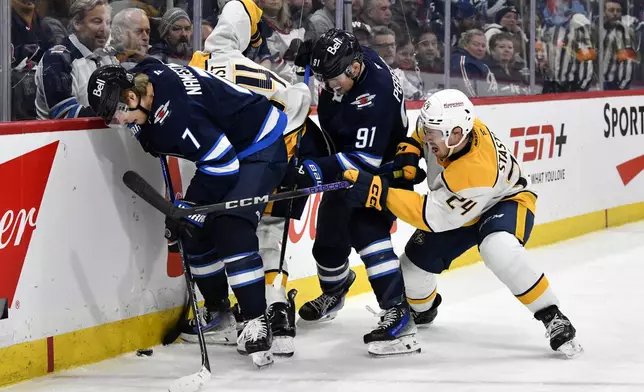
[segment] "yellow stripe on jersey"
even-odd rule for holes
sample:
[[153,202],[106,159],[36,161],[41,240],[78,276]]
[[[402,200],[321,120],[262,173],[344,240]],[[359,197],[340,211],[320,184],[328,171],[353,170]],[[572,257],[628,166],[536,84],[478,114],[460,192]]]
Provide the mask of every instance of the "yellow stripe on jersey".
[[260,21],[262,16],[262,10],[256,5],[254,1],[250,0],[239,0],[244,7],[250,19],[251,35],[250,41],[250,45],[256,48],[260,46],[262,42],[261,36],[257,26]]
[[207,62],[210,58],[210,54],[199,51],[196,51],[193,55],[191,61],[190,60],[189,66],[191,66],[202,69],[207,70]]
[[424,205],[426,197],[415,192],[407,190],[394,188],[389,188],[386,203],[389,210],[397,217],[407,223],[419,229],[426,231],[431,231],[425,222],[424,215]]
[[525,305],[529,305],[538,299],[549,287],[549,283],[547,279],[543,273],[541,276],[533,286],[525,292],[521,294],[515,296],[519,301]]
[[415,141],[419,143],[420,146],[423,146],[424,142],[424,137],[421,130],[417,129],[416,128],[412,134],[412,137]]
[[536,214],[536,206],[537,196],[533,193],[529,191],[525,191],[504,199],[502,200],[510,200],[517,201],[521,205],[528,209],[534,214]]
[[527,208],[519,203],[517,206],[517,215],[516,220],[515,235],[520,242],[524,244],[525,231],[527,212]]
[[495,185],[499,171],[497,164],[497,154],[494,141],[490,133],[485,126],[480,120],[475,119],[473,128],[471,134],[472,139],[470,151],[456,160],[450,162],[441,175],[444,185],[453,193],[457,193],[465,189],[485,187],[491,188]]

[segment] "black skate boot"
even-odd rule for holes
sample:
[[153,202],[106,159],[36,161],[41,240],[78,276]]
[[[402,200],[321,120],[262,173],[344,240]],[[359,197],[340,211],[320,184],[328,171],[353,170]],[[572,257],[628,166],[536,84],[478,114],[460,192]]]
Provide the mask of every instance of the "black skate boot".
[[294,299],[297,293],[297,289],[291,289],[287,295],[288,303],[277,302],[268,307],[267,312],[273,338],[272,352],[277,356],[291,357],[294,353],[294,338],[296,334],[295,317],[295,306]]
[[576,331],[567,317],[560,311],[556,305],[552,305],[535,313],[535,318],[543,323],[546,328],[546,332],[545,336],[550,338],[550,345],[553,350],[563,353],[566,357],[570,358],[574,357],[583,351],[582,346],[575,340]]
[[237,336],[235,319],[230,306],[230,302],[227,298],[215,306],[205,307],[199,308],[199,313],[196,318],[192,318],[182,329],[180,336],[183,341],[190,343],[199,343],[196,323],[198,319],[201,323],[205,340],[207,344],[212,344],[235,345]]
[[272,342],[272,335],[269,323],[266,315],[262,315],[254,319],[247,320],[243,329],[237,340],[238,352],[244,355],[250,355],[255,365],[259,368],[263,368],[273,364],[274,361],[271,350]]
[[442,299],[441,295],[437,293],[433,303],[432,304],[431,308],[426,311],[420,312],[416,312],[412,307],[411,311],[415,324],[419,327],[423,326],[427,326],[433,322],[437,315],[437,310],[438,306],[442,303]]
[[299,309],[300,323],[305,324],[313,324],[326,321],[330,321],[336,317],[338,311],[342,309],[346,295],[356,278],[356,274],[353,270],[349,270],[347,280],[344,285],[332,293],[324,293],[314,300],[307,302]]
[[368,345],[368,351],[370,355],[378,357],[416,353],[422,351],[417,341],[416,336],[417,329],[410,311],[408,303],[404,302],[391,308],[378,313],[367,307],[371,312],[380,317],[378,327],[364,336],[364,343]]

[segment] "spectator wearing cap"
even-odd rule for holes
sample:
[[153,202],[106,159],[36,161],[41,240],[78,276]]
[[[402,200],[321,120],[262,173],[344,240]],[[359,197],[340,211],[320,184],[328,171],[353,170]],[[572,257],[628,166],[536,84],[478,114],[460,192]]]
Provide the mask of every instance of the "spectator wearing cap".
[[315,43],[325,32],[335,27],[335,0],[324,0],[322,8],[315,11],[311,17],[312,35],[312,39]]
[[[187,12],[180,8],[171,8],[165,12],[160,22],[158,30],[161,41],[153,45],[149,51],[150,55],[166,63],[188,64],[192,56],[193,50],[192,45],[193,25]],[[204,39],[208,36],[207,34]]]
[[497,84],[494,75],[484,61],[486,54],[486,41],[483,31],[476,29],[472,29],[463,33],[459,42],[459,47],[453,51],[451,59],[451,75],[464,93],[471,97],[491,95],[496,95],[497,91]]
[[119,63],[116,58],[107,54],[105,50],[105,46],[110,36],[110,7],[107,0],[74,0],[70,7],[70,16],[69,29],[72,33],[65,38],[62,45],[57,45],[46,51],[36,70],[35,80],[37,89],[36,96],[36,106],[38,118],[43,119],[51,119],[85,117],[95,116],[89,105],[87,94],[87,83],[94,70],[103,65]]
[[526,58],[526,44],[528,40],[521,27],[518,21],[520,15],[517,9],[512,6],[500,8],[495,15],[494,23],[490,24],[485,27],[485,35],[488,46],[488,53],[491,53],[491,39],[495,34],[504,33],[510,34],[514,42],[514,51],[518,62]]
[[373,37],[373,33],[371,28],[368,24],[357,21],[353,21],[352,24],[353,33],[356,38],[361,46],[366,46],[370,48]]

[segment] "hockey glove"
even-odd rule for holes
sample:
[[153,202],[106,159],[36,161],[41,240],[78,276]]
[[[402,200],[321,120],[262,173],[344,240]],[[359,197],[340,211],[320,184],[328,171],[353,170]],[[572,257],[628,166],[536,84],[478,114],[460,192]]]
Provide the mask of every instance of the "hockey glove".
[[293,53],[291,57],[295,65],[303,68],[310,64],[314,44],[312,40],[306,40],[296,47],[292,44],[289,48]]
[[424,181],[426,177],[426,173],[419,165],[422,149],[418,142],[409,136],[405,141],[398,144],[396,154],[393,163],[393,171],[390,175],[392,182],[392,186],[404,188],[418,184]]
[[[198,240],[207,215],[197,214],[176,220],[166,216],[165,223],[165,237],[168,241],[168,247],[170,252],[174,253],[178,252],[177,242],[179,238],[183,238],[191,240]],[[176,200],[174,204],[182,208],[189,208],[194,206],[194,203],[180,200]]]
[[299,165],[294,167],[294,166],[289,165],[282,183],[282,187],[292,189],[294,185],[298,189],[306,188],[323,184],[323,176],[320,168],[313,160],[305,160]]
[[388,211],[386,203],[389,185],[387,180],[364,171],[350,170],[343,171],[343,178],[353,183],[353,187],[347,191],[347,199],[361,207],[374,208],[380,211]]

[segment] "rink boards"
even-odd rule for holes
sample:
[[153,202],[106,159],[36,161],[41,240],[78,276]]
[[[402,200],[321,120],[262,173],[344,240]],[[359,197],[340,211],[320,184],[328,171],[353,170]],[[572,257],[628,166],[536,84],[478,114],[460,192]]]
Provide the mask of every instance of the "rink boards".
[[[0,385],[99,360],[159,343],[164,330],[175,322],[185,297],[180,265],[175,258],[168,259],[163,232],[165,219],[121,184],[121,175],[127,170],[134,169],[163,192],[164,187],[158,160],[144,153],[132,135],[101,127],[94,119],[0,124],[0,175],[4,184],[0,206]],[[533,189],[539,195],[535,228],[529,246],[544,245],[596,230],[644,218],[644,122],[644,104],[635,91],[614,95],[602,93],[570,94],[547,101],[543,97],[493,98],[478,101],[477,114],[511,149],[534,184]],[[310,198],[302,220],[292,222],[287,253],[292,287],[299,288],[299,304],[319,294],[311,250],[319,195]],[[191,164],[172,162],[176,188],[185,190],[191,178]],[[394,228],[393,244],[400,254],[413,229],[400,221]],[[370,290],[360,259],[353,253],[350,262],[360,274],[352,295]],[[476,262],[479,256],[473,249],[455,262],[454,267]],[[414,126],[420,102],[409,103],[409,123]],[[424,185],[416,187],[418,192],[427,191]]]

